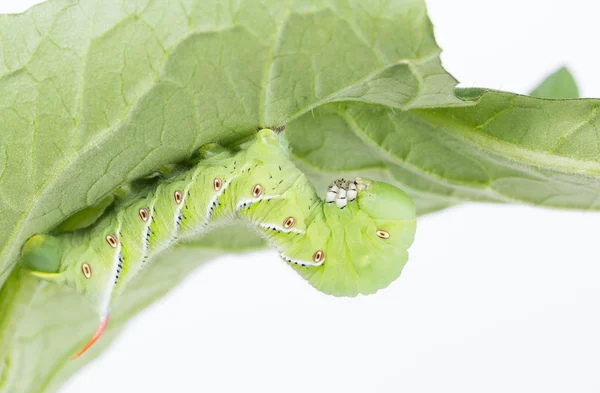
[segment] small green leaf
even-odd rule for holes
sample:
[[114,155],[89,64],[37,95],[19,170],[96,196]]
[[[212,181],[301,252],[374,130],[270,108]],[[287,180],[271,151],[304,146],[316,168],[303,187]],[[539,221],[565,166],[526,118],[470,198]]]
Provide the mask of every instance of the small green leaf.
[[562,67],[550,75],[537,87],[531,92],[531,96],[535,97],[555,99],[562,99],[579,98],[579,92],[575,79],[566,67]]

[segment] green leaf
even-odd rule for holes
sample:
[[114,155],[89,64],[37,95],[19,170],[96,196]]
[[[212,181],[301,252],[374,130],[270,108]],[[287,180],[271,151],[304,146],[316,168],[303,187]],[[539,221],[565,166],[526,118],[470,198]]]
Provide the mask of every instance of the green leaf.
[[548,100],[495,91],[471,89],[459,92],[459,96],[474,98],[476,105],[463,108],[400,111],[380,106],[360,104],[337,104],[323,107],[299,119],[288,127],[288,137],[294,147],[293,153],[300,164],[309,171],[314,182],[322,185],[341,175],[350,176],[365,174],[391,182],[405,189],[415,201],[419,213],[425,213],[463,201],[520,202],[549,207],[600,210],[600,148],[597,141],[600,119],[598,115],[599,100],[590,99],[568,100]]
[[88,227],[95,223],[102,215],[108,207],[112,205],[115,200],[115,195],[108,195],[96,204],[91,206],[76,213],[68,218],[55,228],[52,232],[58,234],[65,232],[73,232],[79,229]]
[[209,142],[232,143],[250,135],[257,127],[282,125],[327,102],[352,101],[383,104],[400,109],[423,107],[465,105],[451,92],[456,81],[442,69],[423,1],[292,2],[226,2],[86,0],[78,2],[54,0],[37,7],[22,15],[0,17],[0,27],[5,47],[0,68],[0,140],[11,142],[0,145],[0,218],[0,278],[6,276],[15,262],[21,243],[32,234],[47,231],[73,213],[91,205],[122,184],[151,172],[161,165],[187,158],[201,145]]
[[[257,128],[287,124],[332,103],[363,103],[401,110],[471,105],[453,95],[456,81],[443,70],[423,0],[278,1],[274,0],[223,1],[161,0],[51,0],[20,15],[0,16],[0,141],[0,283],[4,283],[0,297],[0,392],[52,391],[83,362],[66,362],[66,358],[95,328],[96,319],[76,295],[51,286],[44,286],[15,268],[21,244],[33,234],[47,232],[75,213],[99,202],[120,186],[151,173],[163,165],[189,159],[198,147],[209,142],[236,144],[252,135]],[[202,261],[217,255],[206,244],[229,250],[263,245],[258,238],[240,234],[233,243],[224,236],[210,235],[196,244],[182,245],[171,254],[180,264],[156,264],[138,280],[110,324],[113,336],[128,317],[163,294]],[[431,194],[430,209],[437,209],[447,200]],[[77,216],[66,228],[80,225],[83,217]],[[95,354],[108,344],[107,338],[96,350]]]
[[572,75],[566,67],[562,67],[550,75],[531,92],[531,96],[535,97],[555,99],[560,99],[579,98],[579,93],[578,88],[575,80]]

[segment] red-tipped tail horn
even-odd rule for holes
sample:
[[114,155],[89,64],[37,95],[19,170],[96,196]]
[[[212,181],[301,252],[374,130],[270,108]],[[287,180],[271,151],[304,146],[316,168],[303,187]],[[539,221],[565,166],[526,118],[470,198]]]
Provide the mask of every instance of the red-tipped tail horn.
[[104,331],[108,323],[109,317],[108,313],[105,318],[101,320],[100,324],[92,338],[74,355],[69,359],[73,360],[76,359],[82,355],[85,352],[100,338]]

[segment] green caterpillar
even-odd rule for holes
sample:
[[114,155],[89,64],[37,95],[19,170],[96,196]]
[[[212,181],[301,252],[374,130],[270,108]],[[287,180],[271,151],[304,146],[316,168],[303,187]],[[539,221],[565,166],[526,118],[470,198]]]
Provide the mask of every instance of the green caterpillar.
[[100,316],[100,325],[92,338],[73,358],[80,356],[100,337],[108,322],[110,307],[136,273],[146,265],[153,256],[181,239],[199,235],[211,224],[234,218],[246,218],[279,252],[281,257],[312,285],[320,291],[337,296],[350,296],[373,293],[389,284],[398,277],[408,257],[407,251],[413,240],[416,226],[414,204],[404,192],[388,184],[362,179],[347,182],[340,179],[329,187],[325,201],[321,200],[303,173],[294,166],[289,156],[289,149],[282,134],[263,128],[247,149],[234,153],[216,144],[209,144],[200,149],[201,159],[191,169],[177,172],[150,189],[143,189],[120,201],[91,227],[55,236],[35,235],[24,244],[21,256],[22,264],[36,276],[44,280],[71,287],[91,301]]

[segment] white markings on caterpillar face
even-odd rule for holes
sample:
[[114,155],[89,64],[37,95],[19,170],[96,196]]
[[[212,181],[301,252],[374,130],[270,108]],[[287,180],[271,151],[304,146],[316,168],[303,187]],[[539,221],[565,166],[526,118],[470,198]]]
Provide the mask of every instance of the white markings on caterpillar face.
[[377,230],[376,233],[378,237],[384,239],[388,239],[390,236],[388,232],[383,230]]
[[108,234],[105,239],[107,243],[111,248],[115,248],[118,246],[118,242],[117,237],[113,234]]
[[82,272],[85,278],[91,278],[92,274],[91,266],[87,263],[84,263],[82,266]]
[[144,222],[147,222],[149,219],[149,212],[147,208],[140,208],[138,212],[138,215],[140,219]]

